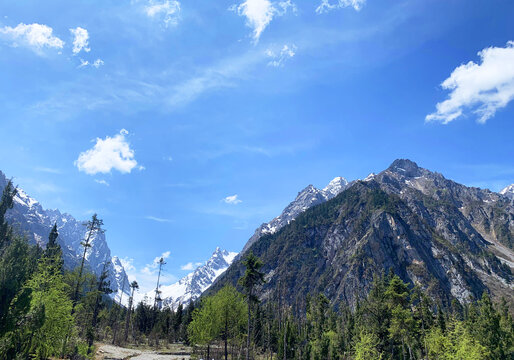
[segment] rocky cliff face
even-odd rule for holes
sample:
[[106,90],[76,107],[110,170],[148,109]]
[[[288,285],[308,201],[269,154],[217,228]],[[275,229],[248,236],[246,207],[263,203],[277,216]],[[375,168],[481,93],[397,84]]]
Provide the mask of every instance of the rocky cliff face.
[[[18,233],[28,238],[30,242],[45,247],[48,240],[48,236],[52,227],[56,223],[58,228],[59,236],[57,240],[62,249],[64,264],[67,269],[73,269],[79,264],[83,254],[83,248],[79,243],[85,238],[86,230],[83,221],[79,221],[69,214],[63,213],[56,209],[44,209],[40,203],[25,193],[22,189],[18,188],[18,193],[15,198],[13,209],[9,210],[7,214],[7,220]],[[122,265],[117,258],[111,258],[111,253],[104,234],[95,234],[90,241],[92,246],[88,250],[86,257],[88,268],[97,275],[101,274],[105,261],[110,275],[108,279],[115,296],[121,290],[123,282],[128,280]],[[0,192],[5,187],[8,181],[4,174],[0,171]]]
[[[446,179],[442,175],[419,167],[410,160],[397,160],[387,169],[378,174],[353,183],[334,198],[306,210],[277,232],[263,235],[248,247],[263,261],[267,282],[260,290],[261,299],[266,299],[284,293],[289,302],[303,303],[306,294],[323,292],[335,303],[342,301],[352,304],[367,294],[374,276],[380,272],[392,270],[405,281],[419,285],[435,298],[447,304],[454,298],[462,302],[479,297],[484,290],[492,291],[493,295],[514,298],[512,238],[514,234],[514,208],[506,197],[490,191],[465,186]],[[215,284],[213,291],[228,282],[235,284],[245,270],[239,258]]]
[[285,208],[281,214],[273,219],[269,222],[263,224],[257,229],[252,237],[248,241],[241,252],[242,255],[250,248],[252,244],[262,236],[268,234],[272,234],[276,232],[296,218],[300,214],[309,208],[316,205],[320,204],[333,198],[350,185],[344,177],[335,177],[324,189],[318,189],[311,185],[300,191],[294,201],[293,201]]
[[[179,304],[187,305],[191,301],[198,299],[202,293],[210,287],[213,283],[229,266],[238,253],[223,250],[217,247],[210,259],[183,278],[174,284],[161,286],[160,288],[163,307],[169,307],[173,309],[177,308]],[[155,291],[150,291],[144,296],[148,304],[153,304],[155,295]]]

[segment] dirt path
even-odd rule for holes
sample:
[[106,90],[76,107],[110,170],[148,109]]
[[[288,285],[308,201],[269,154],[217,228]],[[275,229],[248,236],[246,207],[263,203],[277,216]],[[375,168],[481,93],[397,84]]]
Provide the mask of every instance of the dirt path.
[[151,350],[142,350],[123,348],[122,347],[104,344],[97,344],[97,350],[95,359],[98,360],[170,360],[189,360],[190,356],[181,354],[185,349],[176,348],[171,350],[167,350],[165,349],[157,351]]

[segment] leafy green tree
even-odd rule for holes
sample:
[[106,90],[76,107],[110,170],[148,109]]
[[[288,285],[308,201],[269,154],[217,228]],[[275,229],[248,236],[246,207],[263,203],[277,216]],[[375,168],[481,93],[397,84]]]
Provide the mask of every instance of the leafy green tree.
[[61,262],[60,253],[51,256],[44,256],[39,260],[37,270],[28,281],[21,292],[13,301],[12,308],[18,307],[18,303],[26,301],[24,294],[26,290],[30,290],[30,308],[21,323],[25,324],[26,328],[20,327],[19,331],[24,332],[27,328],[30,333],[28,348],[31,354],[42,359],[59,355],[72,328],[74,319],[71,313],[72,303],[67,294],[68,290],[61,271]]
[[243,299],[233,286],[226,285],[213,296],[212,300],[217,323],[215,328],[220,329],[221,337],[224,343],[224,352],[225,360],[228,360],[228,341],[231,339],[235,340],[240,339],[246,325],[247,317],[247,310]]
[[376,335],[362,331],[359,336],[359,338],[355,346],[355,360],[381,360],[383,357],[378,348],[380,341]]
[[216,310],[213,297],[207,297],[202,300],[200,308],[195,309],[192,315],[192,320],[188,327],[188,333],[191,344],[206,345],[207,347],[207,359],[210,359],[210,346],[220,332],[220,324],[217,318]]
[[426,340],[428,351],[428,355],[430,359],[447,360],[481,360],[486,359],[487,353],[486,348],[470,335],[469,331],[464,326],[460,321],[455,321],[449,324],[450,328],[446,334],[437,326],[432,328],[428,334]]
[[238,282],[243,286],[247,300],[248,312],[247,335],[246,360],[250,360],[251,323],[251,317],[253,305],[258,302],[258,298],[255,292],[257,287],[265,282],[264,275],[260,270],[263,264],[251,251],[249,253],[243,262],[246,268],[243,276]]

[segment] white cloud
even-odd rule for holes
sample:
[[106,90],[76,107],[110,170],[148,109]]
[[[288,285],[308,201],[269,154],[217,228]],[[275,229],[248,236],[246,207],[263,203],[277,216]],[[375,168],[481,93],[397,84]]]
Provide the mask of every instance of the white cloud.
[[181,266],[181,270],[185,270],[189,271],[194,269],[194,264],[191,262],[190,262],[186,264]]
[[[120,260],[127,274],[130,282],[136,280],[140,287],[139,291],[136,295],[137,301],[141,301],[144,294],[155,289],[158,273],[157,275],[159,256],[150,264],[148,264],[142,268],[136,267],[132,258],[125,258]],[[165,268],[161,275],[161,284],[168,284],[176,282],[178,279],[173,275],[166,273]],[[166,252],[161,255],[166,258],[169,257],[170,252]]]
[[0,28],[0,37],[4,38],[9,41],[12,41],[12,46],[24,46],[29,48],[41,55],[43,48],[47,48],[62,49],[65,43],[60,39],[53,35],[53,29],[46,25],[34,23],[32,24],[27,24],[21,23],[14,27],[7,26]]
[[94,175],[98,173],[109,173],[114,169],[124,173],[130,173],[138,164],[134,157],[134,152],[131,148],[125,137],[129,132],[123,128],[120,133],[112,137],[108,136],[104,139],[97,138],[94,147],[80,154],[74,164],[80,170],[90,175]]
[[333,3],[330,2],[330,0],[322,0],[320,4],[316,9],[316,13],[319,14],[325,13],[335,9],[339,9],[349,7],[353,7],[355,11],[359,11],[362,7],[365,4],[366,0],[338,0]]
[[148,6],[145,7],[145,12],[149,17],[162,19],[166,27],[170,26],[170,25],[174,26],[178,24],[181,7],[180,2],[175,0],[155,1],[151,0]]
[[109,183],[106,181],[102,179],[98,180],[100,179],[95,179],[94,181],[99,184],[107,186],[109,186]]
[[282,67],[286,61],[290,59],[295,56],[297,47],[294,44],[290,46],[286,44],[277,52],[270,49],[266,50],[266,55],[272,59],[268,62],[268,66],[278,67]]
[[98,69],[100,66],[104,65],[104,61],[100,59],[96,59],[91,65],[96,68]]
[[481,60],[481,65],[471,61],[456,68],[446,80],[440,85],[444,90],[451,90],[448,99],[436,105],[436,112],[426,116],[425,121],[438,121],[446,124],[463,115],[466,109],[478,116],[478,123],[484,123],[495,115],[496,111],[506,106],[514,97],[514,41],[509,41],[505,47],[491,47],[484,49],[478,53]]
[[257,43],[262,33],[275,16],[282,16],[290,9],[294,12],[296,12],[296,5],[289,0],[276,2],[272,2],[269,0],[246,0],[238,5],[233,5],[228,9],[235,12],[240,16],[244,16],[246,19],[246,25],[253,29],[253,37],[255,42]]
[[242,202],[242,200],[238,199],[238,195],[236,194],[234,195],[225,197],[222,201],[228,204],[231,204],[236,205]]
[[93,63],[91,63],[87,60],[85,60],[81,58],[80,61],[81,62],[78,68],[82,68],[87,66],[91,66],[97,68],[97,70],[100,66],[104,65],[104,61],[100,59],[96,59]]
[[145,216],[145,219],[151,220],[153,221],[165,223],[166,222],[172,222],[172,220],[164,218],[161,218],[153,216]]
[[91,49],[87,46],[89,45],[88,43],[89,35],[87,30],[83,28],[79,27],[78,27],[74,29],[69,29],[73,36],[74,37],[73,42],[73,48],[72,50],[75,55],[79,53],[81,51],[89,52]]
[[155,274],[159,267],[159,263],[161,258],[165,260],[170,257],[171,252],[169,251],[165,251],[159,256],[155,257],[152,263],[146,265],[142,270],[143,273],[149,275]]

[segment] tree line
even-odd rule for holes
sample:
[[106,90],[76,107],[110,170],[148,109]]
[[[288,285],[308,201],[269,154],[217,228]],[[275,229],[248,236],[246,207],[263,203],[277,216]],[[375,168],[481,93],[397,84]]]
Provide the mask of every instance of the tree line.
[[500,360],[514,359],[514,323],[505,298],[495,305],[486,292],[479,301],[462,304],[455,299],[450,305],[444,308],[430,299],[420,287],[410,286],[391,272],[376,277],[369,295],[351,308],[344,304],[333,304],[323,293],[306,297],[304,306],[291,306],[285,302],[284,292],[293,289],[279,289],[264,302],[260,303],[256,295],[260,284],[264,283],[264,276],[259,270],[262,264],[251,252],[244,262],[247,271],[239,281],[240,294],[232,285],[227,285],[215,294],[204,298],[194,312],[189,327],[189,338],[198,357],[208,359],[221,359],[334,360],[408,360],[421,359],[454,360]]

